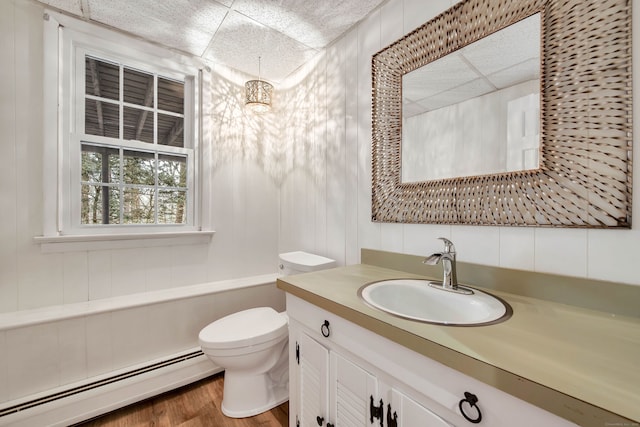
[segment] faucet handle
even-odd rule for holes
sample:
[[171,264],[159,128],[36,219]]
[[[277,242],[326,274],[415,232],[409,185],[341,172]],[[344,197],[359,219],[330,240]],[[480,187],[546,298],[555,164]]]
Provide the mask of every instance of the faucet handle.
[[455,247],[453,243],[449,240],[448,239],[443,237],[439,237],[438,239],[443,241],[445,246],[444,252],[447,253],[455,253]]

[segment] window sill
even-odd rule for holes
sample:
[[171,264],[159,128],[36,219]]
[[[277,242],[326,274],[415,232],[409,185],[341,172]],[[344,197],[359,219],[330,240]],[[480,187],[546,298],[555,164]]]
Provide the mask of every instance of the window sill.
[[164,232],[129,234],[74,235],[54,236],[35,236],[34,241],[41,246],[41,252],[46,253],[94,250],[137,248],[178,245],[204,244],[209,243],[215,231],[184,231],[180,232]]

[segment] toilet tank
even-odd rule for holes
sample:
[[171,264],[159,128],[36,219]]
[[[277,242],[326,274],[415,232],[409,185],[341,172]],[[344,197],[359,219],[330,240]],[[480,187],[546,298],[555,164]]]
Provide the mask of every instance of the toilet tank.
[[331,268],[336,266],[336,261],[325,257],[300,251],[296,251],[294,252],[283,253],[279,255],[279,274],[283,276],[315,271]]

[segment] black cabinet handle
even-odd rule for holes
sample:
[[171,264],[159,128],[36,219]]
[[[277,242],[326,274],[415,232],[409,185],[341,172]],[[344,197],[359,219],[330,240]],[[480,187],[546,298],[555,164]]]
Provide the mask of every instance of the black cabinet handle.
[[[464,418],[468,421],[475,424],[480,423],[482,419],[482,415],[480,409],[477,405],[478,400],[477,396],[469,392],[464,392],[465,399],[460,400],[459,404],[459,408]],[[470,408],[473,409],[478,413],[473,418],[468,415],[465,411],[464,406],[466,402]]]
[[374,421],[374,418],[380,420],[380,426],[383,427],[384,420],[383,416],[384,410],[382,398],[380,401],[380,405],[376,407],[374,404],[374,400],[372,395],[370,395],[370,422],[372,425]]
[[316,420],[318,425],[318,426],[322,426],[324,422],[324,418],[323,417],[317,416]]
[[324,337],[329,337],[330,335],[330,328],[329,326],[330,324],[328,320],[325,320],[321,327],[321,332]]
[[397,412],[393,411],[393,418],[391,415],[391,408],[390,403],[387,408],[387,427],[397,427],[398,425],[397,416]]
[[326,427],[335,427],[335,425],[331,423],[327,423]]

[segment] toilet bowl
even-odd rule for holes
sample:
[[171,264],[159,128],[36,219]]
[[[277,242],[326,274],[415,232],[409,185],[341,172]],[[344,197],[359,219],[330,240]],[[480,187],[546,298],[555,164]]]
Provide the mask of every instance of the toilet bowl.
[[288,318],[285,313],[279,313],[270,307],[259,307],[235,313],[222,318],[206,326],[199,334],[199,342],[203,352],[218,366],[225,368],[223,399],[221,409],[226,416],[237,418],[253,416],[279,405],[288,399]]
[[[274,408],[288,400],[288,316],[269,307],[258,307],[231,314],[213,322],[199,332],[199,342],[203,352],[218,366],[225,369],[223,396],[221,408],[224,415],[235,418],[242,418],[252,416]],[[302,252],[293,252],[280,255],[280,266],[281,274],[294,274],[333,267],[336,262],[330,259]]]

